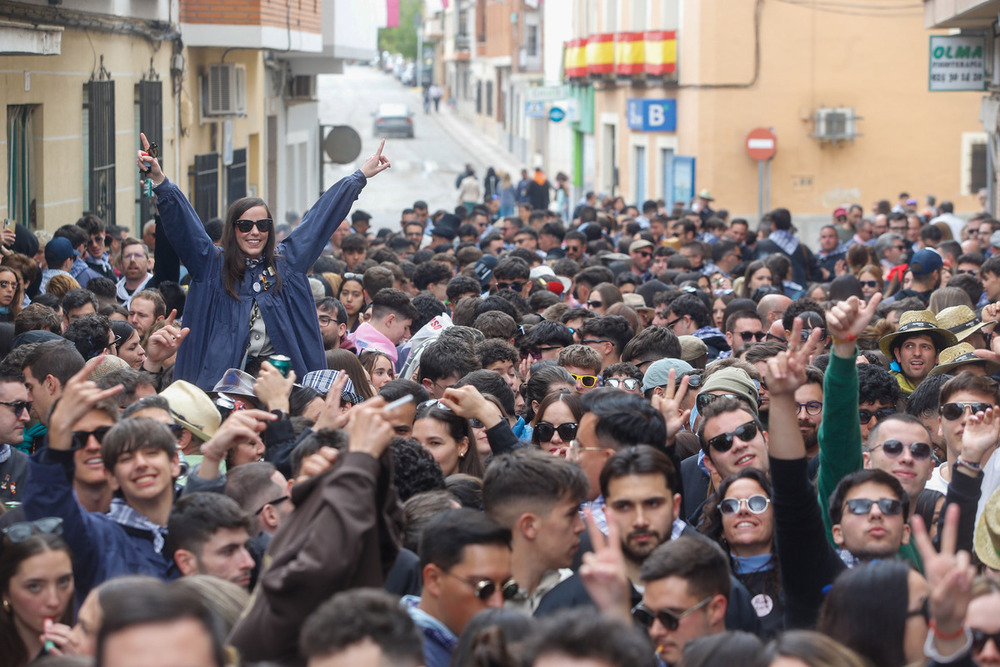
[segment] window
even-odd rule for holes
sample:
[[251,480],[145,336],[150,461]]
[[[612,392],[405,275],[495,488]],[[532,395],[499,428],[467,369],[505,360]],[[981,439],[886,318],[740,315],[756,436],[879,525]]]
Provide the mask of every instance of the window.
[[525,26],[526,30],[525,39],[525,49],[527,57],[537,57],[539,54],[539,26],[535,25],[529,24]]
[[227,206],[231,204],[238,199],[245,197],[247,192],[247,167],[246,163],[247,159],[247,148],[233,149],[232,164],[226,168],[227,196]]
[[989,187],[989,171],[987,151],[988,146],[986,133],[980,132],[965,132],[961,136],[960,192],[964,195],[977,195],[980,190]]
[[34,228],[36,224],[35,215],[35,161],[33,121],[35,105],[11,105],[7,107],[8,173],[8,217],[16,222]]
[[84,85],[83,95],[84,191],[84,210],[98,216],[109,226],[116,224],[115,205],[116,186],[115,161],[114,81],[91,81]]
[[218,153],[195,155],[194,169],[191,173],[193,180],[193,186],[191,190],[194,194],[193,207],[203,223],[218,215],[219,161],[220,157]]
[[987,167],[987,146],[983,143],[972,144],[971,165],[969,177],[970,181],[970,193],[977,193],[988,186]]
[[639,206],[646,198],[646,148],[643,146],[634,146],[634,165],[635,195],[634,200]]
[[[138,130],[134,133],[135,149],[142,149],[139,132],[144,133],[149,141],[157,143],[160,149],[159,162],[163,167],[165,155],[162,122],[163,113],[162,102],[162,84],[158,81],[141,81],[135,88],[135,126]],[[135,185],[136,193],[135,201],[136,209],[135,227],[137,232],[141,232],[144,222],[153,218],[155,214],[153,197],[145,197],[140,182],[139,173],[136,169],[135,174],[136,181]]]
[[492,81],[486,81],[486,108],[485,112],[487,116],[491,116],[493,112],[493,85]]

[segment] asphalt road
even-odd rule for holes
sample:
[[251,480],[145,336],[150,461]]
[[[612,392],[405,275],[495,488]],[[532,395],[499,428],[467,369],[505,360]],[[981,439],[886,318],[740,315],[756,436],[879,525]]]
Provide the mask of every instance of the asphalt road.
[[362,151],[357,161],[349,165],[327,165],[324,174],[326,188],[353,171],[376,150],[381,137],[373,137],[373,113],[380,103],[405,103],[414,114],[415,139],[388,137],[384,152],[391,160],[392,168],[372,180],[362,193],[355,206],[373,215],[372,230],[384,227],[398,230],[401,211],[421,199],[427,202],[431,211],[441,208],[452,210],[457,204],[455,179],[467,163],[472,163],[480,179],[491,164],[496,169],[520,169],[516,159],[480,133],[443,103],[439,113],[424,114],[421,94],[416,89],[405,87],[390,75],[368,67],[347,67],[343,75],[323,75],[318,77],[319,116],[324,125],[351,125],[362,138]]

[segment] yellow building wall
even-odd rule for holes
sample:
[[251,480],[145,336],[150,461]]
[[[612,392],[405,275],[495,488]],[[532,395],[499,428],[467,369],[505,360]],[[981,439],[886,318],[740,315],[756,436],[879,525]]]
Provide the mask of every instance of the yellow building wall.
[[[169,74],[170,45],[156,52],[148,41],[92,31],[88,34],[70,29],[63,32],[61,56],[0,56],[0,87],[4,122],[0,127],[3,155],[0,160],[0,217],[7,217],[8,179],[6,106],[11,105],[39,105],[34,114],[34,164],[37,188],[35,193],[37,228],[52,231],[64,224],[76,223],[85,207],[82,109],[84,84],[100,71],[101,61],[115,83],[116,223],[132,228],[135,215],[135,151],[138,133],[133,131],[135,120],[135,86],[149,70],[152,57],[154,70],[161,75],[165,110],[171,108],[172,102]],[[172,116],[165,114],[163,125],[165,134],[173,136]],[[30,90],[25,90],[26,72],[30,79]]]
[[[647,144],[647,197],[663,197],[658,147],[676,147],[676,153],[697,157],[697,187],[711,189],[719,205],[738,215],[757,214],[757,165],[745,151],[745,135],[756,126],[772,127],[778,138],[778,151],[772,164],[770,205],[788,207],[794,214],[825,215],[845,202],[859,202],[868,210],[875,199],[894,199],[903,190],[922,201],[929,194],[954,201],[958,212],[979,209],[974,195],[961,195],[963,133],[983,132],[977,119],[982,92],[928,92],[928,36],[920,9],[891,19],[821,12],[810,6],[768,2],[762,4],[760,44],[761,63],[758,81],[748,88],[754,74],[753,0],[703,0],[685,3],[679,41],[680,89],[621,86],[595,91],[596,155],[603,155],[600,117],[618,116],[617,162],[620,168],[619,193],[629,199],[634,191],[633,144]],[[626,125],[626,102],[629,97],[678,98],[677,134],[631,132]],[[861,118],[856,127],[862,135],[853,142],[831,146],[809,136],[814,130],[812,118],[817,107],[852,107]],[[698,88],[695,84],[738,84],[722,89]]]

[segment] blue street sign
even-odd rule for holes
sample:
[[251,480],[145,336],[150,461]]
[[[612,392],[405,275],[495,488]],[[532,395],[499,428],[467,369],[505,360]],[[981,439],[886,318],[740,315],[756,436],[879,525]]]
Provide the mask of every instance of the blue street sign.
[[525,103],[525,116],[529,118],[545,118],[545,104],[541,101],[529,101]]
[[554,122],[559,122],[564,119],[565,115],[565,111],[559,107],[551,107],[549,114],[549,119]]
[[627,102],[627,116],[629,129],[651,132],[660,131],[676,132],[677,116],[676,99],[662,99],[630,98]]

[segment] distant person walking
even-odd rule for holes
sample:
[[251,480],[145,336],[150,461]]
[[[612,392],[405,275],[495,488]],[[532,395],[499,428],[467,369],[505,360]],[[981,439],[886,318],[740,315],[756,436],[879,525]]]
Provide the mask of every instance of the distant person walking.
[[443,90],[440,86],[436,84],[432,84],[430,88],[430,96],[433,103],[435,112],[439,112],[439,108],[440,102],[443,96]]

